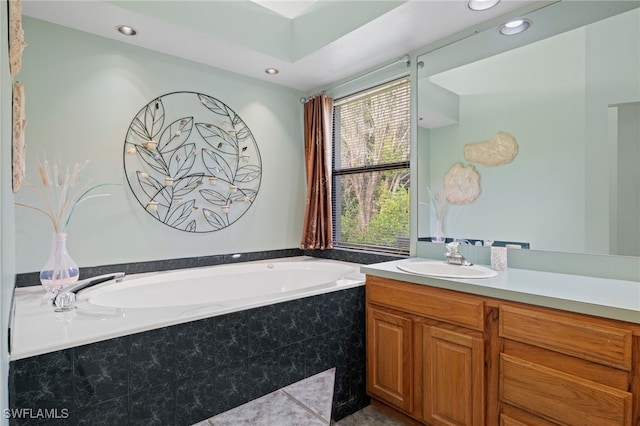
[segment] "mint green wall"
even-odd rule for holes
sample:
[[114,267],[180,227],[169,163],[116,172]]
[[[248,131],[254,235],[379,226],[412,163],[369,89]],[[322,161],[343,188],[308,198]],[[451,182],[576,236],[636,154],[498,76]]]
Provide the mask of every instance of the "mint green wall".
[[[585,157],[588,171],[585,176],[585,185],[588,190],[585,207],[586,215],[586,248],[588,252],[599,252],[610,239],[610,229],[601,225],[616,217],[611,217],[609,182],[612,176],[616,174],[617,163],[603,164],[609,158],[614,158],[609,145],[602,143],[607,137],[608,130],[607,122],[602,122],[609,106],[640,101],[640,8],[596,23],[587,27],[585,48],[586,52],[585,74],[586,78],[586,108]],[[640,195],[636,191],[635,195],[628,194],[617,199],[617,211],[636,212],[636,224],[638,220],[638,209],[637,205]],[[623,231],[630,232],[637,231],[637,226]],[[640,159],[635,158],[636,167],[640,166]],[[624,179],[633,179],[635,175],[631,174]],[[640,239],[640,235],[636,232],[634,239]],[[613,248],[612,252],[617,252],[617,248]],[[627,168],[632,171],[633,166]]]
[[[616,165],[606,160],[613,154],[606,142],[609,123],[607,109],[611,105],[640,99],[640,61],[639,10],[635,9],[610,19],[483,60],[434,76],[433,81],[460,95],[460,122],[456,124],[429,130],[419,129],[418,148],[421,162],[427,162],[429,175],[420,177],[419,237],[428,236],[428,209],[424,182],[434,188],[442,187],[443,176],[455,162],[465,163],[463,149],[466,144],[489,139],[499,131],[506,131],[515,137],[519,145],[518,155],[512,163],[496,167],[474,164],[481,176],[482,193],[476,202],[461,206],[450,206],[445,231],[449,237],[521,241],[530,242],[532,249],[582,253],[610,253],[610,223],[609,182]],[[423,57],[428,68],[438,68],[436,56],[428,54]],[[619,198],[618,210],[629,211],[627,204],[636,197]],[[625,46],[614,49],[610,46]]]
[[400,0],[391,2],[361,0],[357,1],[319,1],[314,3],[301,15],[292,20],[293,48],[291,59],[295,61],[303,58],[308,54],[317,50],[332,42],[336,41],[344,35],[353,31],[360,31],[358,25],[362,25],[399,6],[407,0]]
[[[430,130],[428,155],[429,179],[433,188],[442,188],[444,176],[452,165],[458,162],[468,165],[463,154],[465,144],[491,139],[498,131],[508,132],[516,138],[519,146],[517,155],[512,163],[496,167],[474,164],[481,177],[482,194],[474,203],[463,205],[449,205],[444,232],[450,237],[530,242],[532,249],[553,249],[571,252],[584,251],[584,217],[575,213],[584,210],[584,79],[584,52],[574,48],[584,43],[584,31],[577,30],[552,40],[557,55],[540,54],[547,51],[552,42],[546,41],[521,48],[518,52],[499,55],[465,67],[465,80],[472,76],[474,81],[463,83],[459,99],[460,123]],[[564,66],[559,70],[551,65],[559,56]],[[544,232],[527,224],[544,223]],[[528,79],[529,73],[535,74],[536,80]]]
[[[14,284],[15,265],[14,208],[13,201],[11,164],[12,156],[12,126],[12,89],[13,79],[9,72],[8,57],[8,41],[7,2],[3,0],[0,4],[0,34],[2,34],[0,48],[2,54],[0,62],[0,120],[1,124],[0,129],[0,196],[1,200],[0,207],[0,309],[1,316],[0,349],[0,412],[8,407],[8,329],[10,322],[10,310]],[[9,421],[0,416],[0,425],[6,425]]]
[[[73,161],[92,158],[87,174],[94,183],[119,183],[123,186],[108,189],[112,196],[90,200],[79,207],[69,228],[68,250],[80,267],[86,266],[298,247],[305,199],[301,93],[279,86],[259,81],[37,20],[26,18],[24,24],[27,44],[21,80],[25,84],[27,127],[27,180],[38,181],[37,161],[45,158]],[[208,94],[224,102],[241,116],[253,133],[261,153],[263,168],[261,188],[254,204],[242,218],[229,227],[213,233],[193,234],[175,230],[160,223],[145,212],[131,194],[123,172],[122,159],[124,138],[131,120],[140,109],[155,97],[175,91],[192,91]],[[18,273],[39,271],[48,255],[52,229],[47,219],[37,212],[21,208],[16,219],[16,268]],[[37,202],[32,192],[23,190],[16,196],[20,202]]]
[[399,6],[408,0],[384,1],[370,0],[348,1],[325,1],[312,3],[298,16],[292,19],[285,17],[255,2],[221,1],[197,2],[198,15],[193,15],[193,5],[186,3],[181,10],[177,10],[172,2],[156,1],[151,8],[147,2],[124,2],[116,0],[108,2],[123,8],[138,12],[143,15],[152,16],[162,21],[175,23],[180,26],[200,33],[231,40],[238,45],[287,61],[295,62],[333,42],[362,25]]
[[613,254],[620,254],[640,256],[640,127],[640,102],[621,104],[618,108],[619,112],[617,125],[618,133],[617,153],[616,198],[616,203],[619,207],[615,213],[616,217],[614,221],[617,225],[612,234],[612,245],[618,250]]
[[[176,9],[175,2],[167,1],[155,1],[151,8],[148,2],[126,1],[116,0],[108,2],[120,7],[138,12],[143,16],[151,16],[167,23],[174,23],[183,28],[196,32],[227,40],[232,40],[236,44],[252,50],[262,52],[268,55],[287,60],[291,58],[292,44],[292,24],[290,20],[270,10],[255,3],[247,1],[196,1],[197,6],[186,1],[181,9]],[[197,14],[192,13],[196,7]]]

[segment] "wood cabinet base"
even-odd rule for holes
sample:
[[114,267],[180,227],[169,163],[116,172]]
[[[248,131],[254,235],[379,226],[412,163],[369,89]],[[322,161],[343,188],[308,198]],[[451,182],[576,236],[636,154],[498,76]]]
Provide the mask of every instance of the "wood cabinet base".
[[374,405],[409,425],[448,426],[640,426],[640,325],[473,295],[427,286],[367,276],[367,389]]

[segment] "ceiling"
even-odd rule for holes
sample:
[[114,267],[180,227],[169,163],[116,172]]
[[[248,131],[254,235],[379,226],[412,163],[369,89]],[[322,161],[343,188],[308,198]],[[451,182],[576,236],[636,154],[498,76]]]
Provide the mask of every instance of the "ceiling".
[[[459,32],[506,15],[512,15],[541,2],[530,0],[503,0],[494,8],[483,11],[471,11],[464,0],[254,0],[235,0],[227,1],[207,0],[83,1],[23,0],[23,14],[32,17],[229,71],[286,86],[307,93],[324,88],[402,57],[408,53]],[[114,29],[121,24],[131,25],[139,32],[135,37],[124,36]],[[271,66],[279,70],[278,75],[268,75],[263,71]]]

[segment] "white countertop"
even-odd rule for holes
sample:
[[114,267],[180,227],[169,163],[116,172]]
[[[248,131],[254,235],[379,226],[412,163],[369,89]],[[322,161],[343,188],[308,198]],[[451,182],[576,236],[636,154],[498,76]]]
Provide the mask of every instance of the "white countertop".
[[499,271],[495,277],[478,279],[438,278],[414,274],[397,269],[399,264],[420,260],[435,260],[413,258],[362,266],[360,272],[370,275],[484,296],[602,317],[636,323],[640,324],[640,282],[608,279],[511,268],[505,271]]

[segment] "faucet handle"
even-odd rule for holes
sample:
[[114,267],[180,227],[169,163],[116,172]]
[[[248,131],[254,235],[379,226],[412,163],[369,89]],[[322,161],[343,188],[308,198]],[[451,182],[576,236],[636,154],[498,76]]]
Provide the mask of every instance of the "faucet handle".
[[456,241],[449,242],[451,243],[446,244],[446,248],[449,254],[453,254],[457,253],[460,242]]
[[76,293],[83,289],[108,281],[113,280],[117,283],[124,281],[125,272],[114,273],[106,274],[78,281],[60,290],[53,299],[53,302],[56,306],[55,312],[60,312],[69,311],[75,309]]
[[56,307],[55,312],[63,312],[73,310],[76,308],[75,303],[76,298],[75,293],[71,292],[66,292],[57,295],[54,300]]

